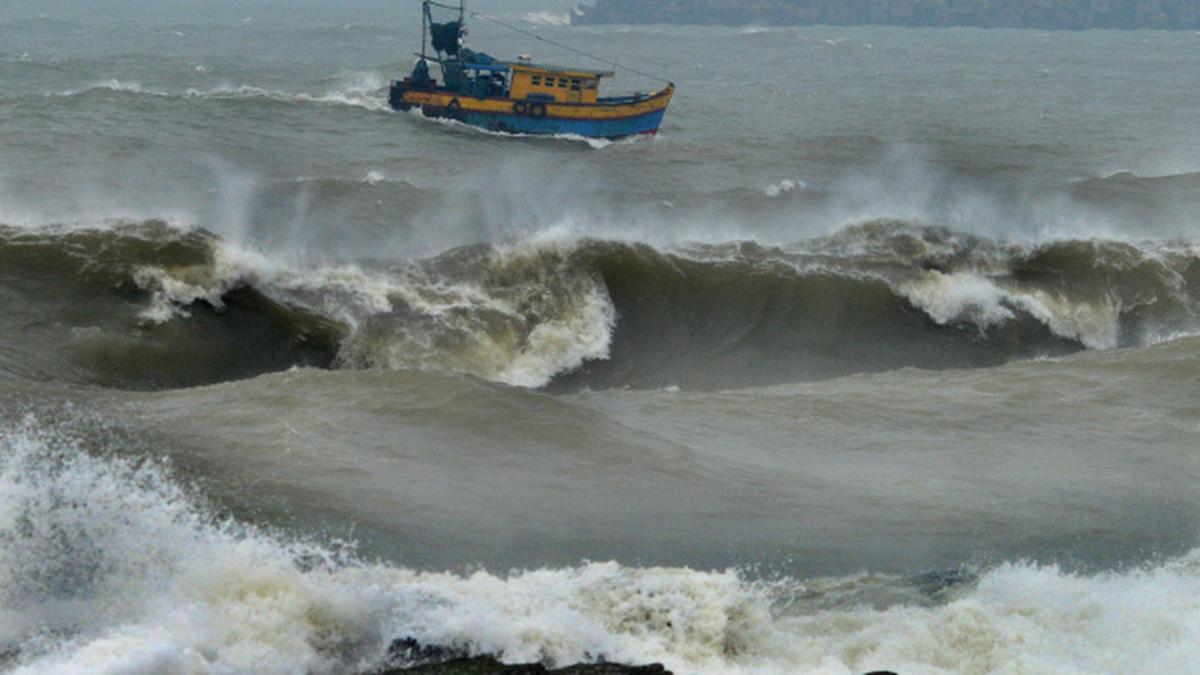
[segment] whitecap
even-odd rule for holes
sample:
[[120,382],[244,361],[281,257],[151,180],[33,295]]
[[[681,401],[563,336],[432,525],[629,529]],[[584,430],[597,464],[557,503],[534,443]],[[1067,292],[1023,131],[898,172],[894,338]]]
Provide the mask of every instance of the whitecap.
[[792,191],[798,188],[803,190],[807,185],[802,181],[794,181],[789,179],[785,179],[777,183],[768,186],[765,190],[767,197],[777,197],[781,195]]

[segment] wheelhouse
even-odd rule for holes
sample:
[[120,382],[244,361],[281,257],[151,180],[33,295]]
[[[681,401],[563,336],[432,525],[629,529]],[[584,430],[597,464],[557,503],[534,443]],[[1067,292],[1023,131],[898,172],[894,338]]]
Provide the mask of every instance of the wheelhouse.
[[610,71],[569,68],[562,68],[519,62],[507,64],[511,71],[511,82],[510,97],[516,99],[529,99],[569,103],[597,103],[599,99],[600,79],[615,75]]

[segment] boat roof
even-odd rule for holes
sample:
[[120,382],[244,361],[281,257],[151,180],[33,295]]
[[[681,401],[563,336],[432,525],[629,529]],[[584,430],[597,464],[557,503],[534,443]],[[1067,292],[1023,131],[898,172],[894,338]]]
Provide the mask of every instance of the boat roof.
[[538,64],[521,61],[515,62],[505,62],[503,63],[515,71],[530,71],[560,73],[569,76],[574,75],[595,77],[599,78],[604,77],[614,77],[615,73],[612,71],[590,69],[575,67],[568,67],[545,64]]

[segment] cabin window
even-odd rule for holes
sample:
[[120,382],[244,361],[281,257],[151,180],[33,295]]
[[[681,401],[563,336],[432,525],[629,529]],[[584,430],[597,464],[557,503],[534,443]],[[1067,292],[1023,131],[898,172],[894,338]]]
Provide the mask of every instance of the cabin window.
[[568,79],[566,78],[559,78],[558,83],[558,87],[561,88],[567,88],[568,84]]
[[591,90],[597,88],[597,79],[587,79],[585,83],[587,89]]
[[553,87],[555,84],[555,78],[553,77],[547,76],[545,79],[545,86],[549,87]]
[[574,91],[579,91],[581,88],[581,79],[577,78],[571,79],[571,89]]
[[532,79],[532,84],[536,86],[540,86],[542,78],[541,76],[533,76]]

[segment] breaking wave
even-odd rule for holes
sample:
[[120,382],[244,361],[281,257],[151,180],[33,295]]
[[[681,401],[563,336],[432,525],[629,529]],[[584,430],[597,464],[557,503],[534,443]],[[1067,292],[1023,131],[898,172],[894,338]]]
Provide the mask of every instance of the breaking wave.
[[738,35],[745,36],[750,36],[789,32],[794,32],[795,28],[786,26],[781,27],[765,26],[745,26],[738,29]]
[[349,106],[375,111],[390,111],[386,101],[386,79],[375,73],[354,73],[338,78],[339,82],[322,93],[294,92],[249,85],[222,85],[206,89],[190,88],[182,90],[170,90],[145,86],[138,81],[113,79],[99,81],[82,88],[57,92],[54,96],[68,98],[90,95],[99,92],[111,92],[171,99],[195,99],[215,101],[266,101],[290,104],[317,104]]
[[553,666],[602,659],[631,663],[660,662],[679,673],[855,673],[884,668],[901,672],[1190,672],[1200,640],[1200,557],[1197,553],[1131,570],[1082,574],[1022,561],[981,570],[907,577],[865,574],[834,578],[757,580],[738,570],[708,572],[683,568],[638,568],[607,562],[497,574],[428,572],[360,560],[349,543],[302,541],[225,518],[176,480],[167,464],[143,457],[126,457],[106,435],[28,418],[0,429],[0,645],[13,673],[297,673],[365,672],[386,664],[393,640],[406,639],[514,662],[542,661]]
[[[771,384],[906,367],[937,368],[985,366],[1088,349],[1143,346],[1200,331],[1200,254],[1190,242],[1131,243],[1105,240],[1065,240],[1020,246],[905,222],[873,220],[826,237],[773,248],[749,242],[679,245],[666,250],[629,242],[543,238],[497,246],[466,246],[427,259],[306,264],[267,256],[200,231],[182,231],[160,223],[67,233],[0,231],[0,255],[30,303],[61,304],[63,317],[80,302],[95,303],[96,322],[68,326],[67,349],[103,382],[140,386],[124,370],[146,340],[163,349],[167,383],[195,383],[208,349],[181,359],[201,344],[221,344],[230,368],[212,377],[226,378],[248,364],[451,370],[518,386],[659,387],[670,385],[704,388]],[[39,272],[57,287],[31,285]],[[75,281],[68,289],[59,282],[64,274]]]

